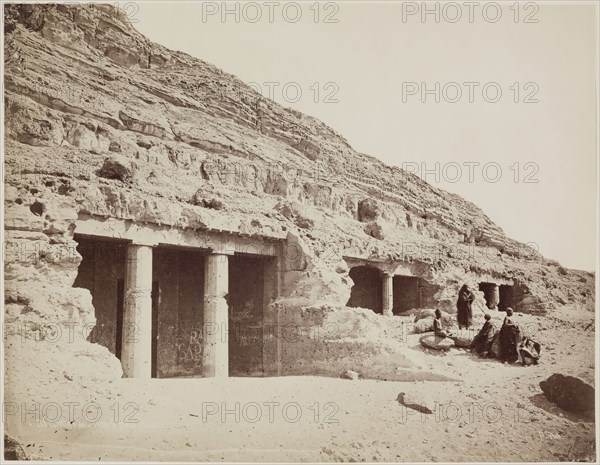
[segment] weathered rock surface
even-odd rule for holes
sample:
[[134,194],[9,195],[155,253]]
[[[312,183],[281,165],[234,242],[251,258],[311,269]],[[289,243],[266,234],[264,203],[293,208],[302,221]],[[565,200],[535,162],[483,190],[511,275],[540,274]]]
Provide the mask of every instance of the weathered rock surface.
[[358,216],[359,221],[364,222],[371,222],[377,219],[379,215],[379,208],[375,200],[371,199],[364,199],[359,201],[357,210]]
[[[464,281],[473,287],[485,280],[515,281],[515,300],[523,312],[542,313],[565,304],[594,308],[594,275],[562,268],[526,245],[510,239],[475,205],[453,194],[434,188],[415,176],[354,150],[342,136],[316,119],[267,100],[233,76],[201,60],[152,43],[132,28],[122,12],[110,5],[14,4],[5,6],[5,215],[6,245],[5,278],[7,323],[15,326],[4,357],[15,384],[53,378],[51,357],[77,353],[68,381],[59,370],[61,383],[73,384],[93,372],[107,381],[121,376],[119,362],[102,347],[86,342],[86,334],[78,331],[74,342],[54,341],[52,350],[30,350],[33,339],[22,334],[49,332],[59,321],[91,328],[96,321],[89,291],[72,287],[81,258],[73,238],[79,217],[113,218],[176,228],[225,231],[285,240],[286,250],[279,312],[292,323],[309,309],[322,308],[319,326],[331,321],[343,329],[319,340],[284,346],[285,373],[306,373],[300,349],[318,361],[309,370],[338,376],[350,358],[364,376],[379,377],[398,368],[393,344],[374,342],[380,332],[401,333],[397,318],[384,318],[345,308],[352,284],[343,256],[400,264],[433,284],[441,310],[452,311],[458,289]],[[375,339],[356,335],[357,326]],[[483,293],[476,291],[476,302],[483,303]]]
[[[482,277],[518,280],[522,289],[517,297],[524,311],[543,312],[562,304],[593,305],[593,278],[589,273],[567,270],[543,258],[531,248],[508,238],[477,207],[458,196],[433,188],[419,178],[352,149],[344,138],[317,120],[265,99],[236,78],[202,61],[150,42],[130,26],[123,13],[107,5],[15,5],[7,7],[6,115],[6,158],[8,186],[37,186],[40,198],[56,190],[75,201],[76,212],[192,228],[198,227],[245,232],[245,224],[261,224],[252,233],[281,238],[293,230],[314,253],[409,261],[427,266],[430,281],[443,285],[452,296],[461,281],[474,283]],[[125,190],[119,179],[131,179],[130,163],[137,165],[136,180]],[[109,154],[120,154],[119,164],[104,165]],[[20,199],[6,196],[9,204]],[[37,160],[24,166],[22,160]]]
[[135,164],[130,161],[125,157],[118,155],[112,155],[106,158],[101,168],[98,173],[99,176],[108,179],[114,179],[126,182],[132,181],[135,171]]
[[589,384],[581,378],[572,376],[555,373],[545,380],[539,383],[540,387],[548,400],[556,404],[565,410],[572,412],[589,412],[594,411],[595,405],[595,390],[593,386]]

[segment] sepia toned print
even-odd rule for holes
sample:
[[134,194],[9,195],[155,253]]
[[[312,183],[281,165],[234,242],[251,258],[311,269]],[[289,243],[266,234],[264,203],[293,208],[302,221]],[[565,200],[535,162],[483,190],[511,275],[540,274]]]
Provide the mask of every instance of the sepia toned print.
[[3,97],[3,439],[5,460],[145,462],[596,462],[595,423],[597,211],[597,3],[558,4],[538,2],[323,2],[210,2],[4,3]]

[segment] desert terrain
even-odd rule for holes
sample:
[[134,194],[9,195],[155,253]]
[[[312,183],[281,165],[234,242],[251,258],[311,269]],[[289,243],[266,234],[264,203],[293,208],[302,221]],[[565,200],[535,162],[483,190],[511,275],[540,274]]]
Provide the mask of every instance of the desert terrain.
[[[54,424],[44,420],[56,417],[52,411],[43,411],[39,421],[30,413],[23,424],[19,412],[8,419],[8,433],[19,442],[30,459],[121,461],[227,461],[304,462],[327,461],[366,462],[389,461],[595,461],[595,425],[593,416],[569,413],[547,400],[537,383],[554,373],[569,373],[594,378],[594,328],[589,326],[593,319],[589,312],[574,312],[565,309],[550,316],[517,315],[518,322],[543,345],[540,365],[503,364],[494,359],[481,359],[464,349],[453,349],[446,353],[422,348],[418,342],[419,335],[409,334],[400,351],[417,364],[416,373],[445,375],[452,381],[387,381],[363,379],[353,380],[311,376],[213,379],[190,378],[141,380],[125,379],[103,384],[83,383],[79,388],[60,373],[55,382],[32,386],[27,393],[31,400],[48,398],[80,401],[82,392],[95,406],[86,419],[82,418],[79,405],[73,409],[74,425],[66,424],[67,409]],[[405,392],[408,400],[430,407],[434,414],[425,414],[400,406],[396,399],[399,392]],[[26,368],[16,367],[16,382],[28,376]],[[482,320],[480,313],[476,320],[479,326]],[[494,321],[500,322],[500,315],[494,315]]]

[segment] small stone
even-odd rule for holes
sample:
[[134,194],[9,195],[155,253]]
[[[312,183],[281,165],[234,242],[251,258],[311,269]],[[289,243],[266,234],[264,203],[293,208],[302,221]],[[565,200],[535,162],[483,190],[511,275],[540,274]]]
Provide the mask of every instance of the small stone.
[[355,371],[350,370],[346,370],[340,374],[340,378],[345,379],[354,380],[358,380],[359,378],[359,373]]
[[116,141],[111,141],[109,145],[109,146],[108,150],[111,152],[121,153],[121,148],[120,144]]

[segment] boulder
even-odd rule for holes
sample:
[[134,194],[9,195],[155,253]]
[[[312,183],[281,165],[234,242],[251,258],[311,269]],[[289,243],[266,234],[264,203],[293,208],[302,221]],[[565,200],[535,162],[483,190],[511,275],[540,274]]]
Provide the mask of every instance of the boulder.
[[347,371],[342,372],[339,378],[353,380],[358,380],[359,378],[359,373],[355,371],[349,370],[345,370]]
[[426,332],[433,331],[433,325],[434,319],[432,318],[423,318],[425,319],[421,319],[415,323],[414,328],[414,333],[419,334]]
[[450,338],[446,337],[447,338],[438,337],[432,334],[430,335],[425,335],[420,337],[419,341],[422,346],[432,349],[436,350],[445,351],[455,347],[454,341]]
[[[414,316],[414,322],[416,323],[420,320],[431,318],[429,319],[435,319],[435,309],[420,309],[415,311]],[[451,326],[455,323],[454,317],[442,310],[441,320],[442,318],[442,323],[444,327]]]
[[27,456],[24,451],[21,445],[17,441],[10,437],[5,434],[4,437],[4,459],[7,460],[23,461],[28,460]]
[[414,311],[414,321],[415,323],[420,320],[422,319],[429,318],[435,318],[435,310],[433,309],[421,309]]
[[456,347],[463,348],[468,348],[471,346],[473,339],[473,334],[468,334],[467,330],[466,332],[465,330],[463,334],[460,333],[449,337],[454,341]]
[[556,404],[565,410],[572,412],[581,412],[594,411],[595,403],[595,388],[582,379],[577,377],[555,373],[545,380],[540,382],[540,387],[548,400]]

